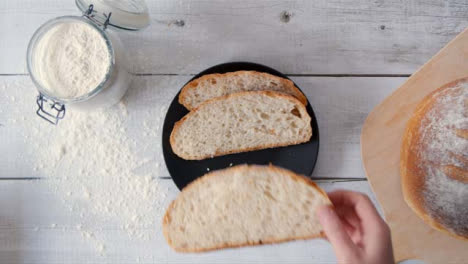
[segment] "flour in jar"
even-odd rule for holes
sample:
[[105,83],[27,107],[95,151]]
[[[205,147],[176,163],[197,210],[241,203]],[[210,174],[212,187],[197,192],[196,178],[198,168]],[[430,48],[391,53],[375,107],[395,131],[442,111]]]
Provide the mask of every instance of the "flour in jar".
[[98,30],[84,22],[74,21],[57,24],[50,29],[43,35],[39,41],[35,51],[35,55],[33,59],[34,69],[42,86],[57,97],[64,98],[75,98],[87,94],[96,88],[105,78],[108,72],[111,61],[110,51],[105,40]]

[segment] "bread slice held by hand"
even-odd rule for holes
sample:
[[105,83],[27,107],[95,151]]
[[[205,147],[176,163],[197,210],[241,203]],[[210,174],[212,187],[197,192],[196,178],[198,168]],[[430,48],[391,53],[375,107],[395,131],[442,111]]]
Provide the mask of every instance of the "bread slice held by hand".
[[189,184],[170,205],[163,219],[163,233],[169,245],[179,252],[198,252],[224,248],[282,242],[291,240],[323,237],[324,233],[316,215],[317,208],[322,205],[332,205],[327,194],[308,178],[278,167],[253,165],[241,165],[209,173]]
[[205,102],[196,109],[192,111],[176,123],[170,137],[170,142],[173,152],[180,157],[187,160],[198,160],[233,153],[297,144],[309,141],[312,134],[311,119],[302,103],[294,97],[272,91],[255,91],[253,92],[242,92],[212,99]]
[[179,96],[179,103],[183,105],[188,109],[191,110],[197,107],[203,102],[209,99],[245,91],[263,91],[267,90],[279,92],[296,97],[302,104],[307,105],[307,100],[300,90],[295,86],[293,82],[287,79],[266,73],[254,71],[237,71],[220,74],[211,74],[205,75],[190,82],[183,87]]

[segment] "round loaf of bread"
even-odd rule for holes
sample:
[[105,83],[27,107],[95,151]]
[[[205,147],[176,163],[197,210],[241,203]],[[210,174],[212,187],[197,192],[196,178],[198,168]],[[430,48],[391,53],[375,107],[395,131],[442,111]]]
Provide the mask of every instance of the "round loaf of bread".
[[400,168],[403,195],[408,205],[427,223],[435,229],[448,233],[462,239],[468,239],[468,78],[464,78],[445,85],[425,97],[417,107],[411,119],[408,121],[402,144]]

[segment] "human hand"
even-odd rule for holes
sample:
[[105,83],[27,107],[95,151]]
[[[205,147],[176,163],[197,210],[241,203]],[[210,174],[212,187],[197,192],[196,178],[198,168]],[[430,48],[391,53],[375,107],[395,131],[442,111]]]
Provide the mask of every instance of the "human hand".
[[335,207],[323,206],[317,210],[317,214],[327,237],[334,249],[337,259],[339,263],[380,264],[389,264],[394,262],[390,231],[388,226],[378,213],[369,198],[364,194],[356,192],[340,190],[327,194]]

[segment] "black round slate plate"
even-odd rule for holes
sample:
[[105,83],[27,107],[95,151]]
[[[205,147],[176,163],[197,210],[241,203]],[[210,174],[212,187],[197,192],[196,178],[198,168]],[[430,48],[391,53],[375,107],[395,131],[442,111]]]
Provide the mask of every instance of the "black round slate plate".
[[[209,171],[221,169],[240,164],[271,164],[292,170],[297,173],[310,176],[315,166],[318,155],[319,145],[319,132],[317,122],[312,108],[309,102],[306,109],[311,117],[311,122],[313,133],[311,140],[303,144],[234,154],[211,158],[199,161],[191,161],[180,158],[173,153],[169,140],[174,124],[187,114],[188,110],[182,105],[178,103],[179,92],[175,97],[169,107],[164,121],[162,139],[163,154],[167,168],[174,182],[180,190],[197,178],[205,174]],[[189,82],[203,75],[214,73],[223,73],[244,70],[253,70],[261,72],[266,72],[280,77],[287,78],[285,75],[271,68],[258,64],[246,62],[231,62],[217,65],[203,71],[192,78]]]

